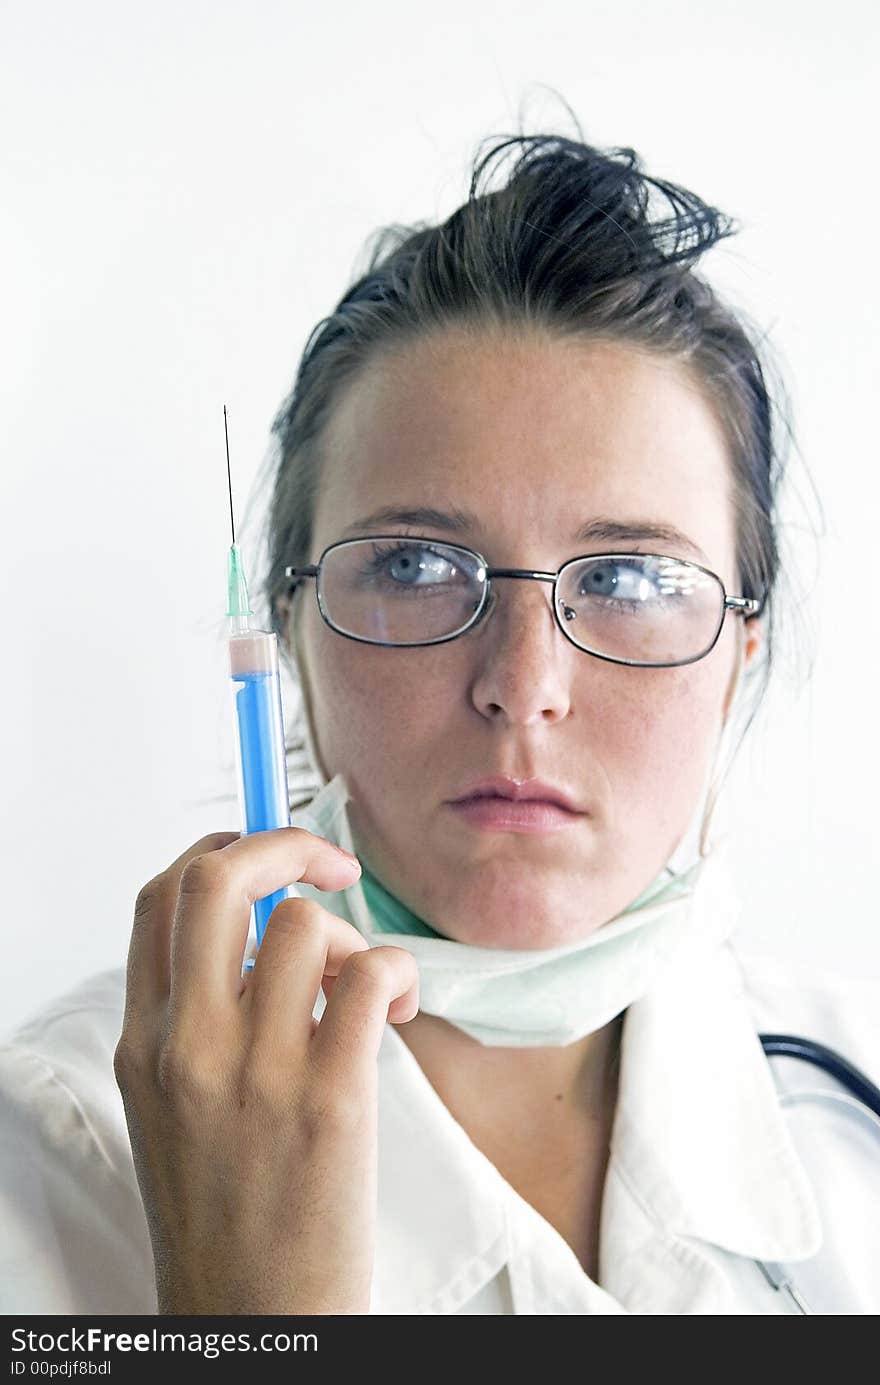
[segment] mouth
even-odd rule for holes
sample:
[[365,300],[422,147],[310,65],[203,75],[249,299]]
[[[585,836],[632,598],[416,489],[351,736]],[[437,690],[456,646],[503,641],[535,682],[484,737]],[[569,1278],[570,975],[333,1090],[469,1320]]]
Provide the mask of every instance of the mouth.
[[463,822],[478,829],[527,833],[541,833],[561,830],[576,823],[583,815],[558,803],[540,799],[512,799],[496,794],[479,794],[453,801],[447,804]]
[[579,816],[582,807],[560,786],[537,777],[519,777],[506,773],[492,773],[468,784],[452,803],[484,798],[498,798],[519,803],[526,802],[550,803]]

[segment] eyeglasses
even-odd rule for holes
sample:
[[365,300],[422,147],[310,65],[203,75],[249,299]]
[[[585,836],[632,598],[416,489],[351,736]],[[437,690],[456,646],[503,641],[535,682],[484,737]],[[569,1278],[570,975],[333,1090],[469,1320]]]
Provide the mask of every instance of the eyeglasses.
[[326,547],[317,564],[285,567],[293,591],[303,579],[315,577],[318,608],[326,624],[340,635],[363,643],[391,647],[413,647],[449,642],[475,627],[490,611],[493,580],[502,576],[552,582],[555,619],[566,638],[585,653],[617,663],[649,667],[671,667],[694,662],[709,653],[717,641],[728,609],[748,619],[758,614],[764,601],[728,595],[718,575],[693,562],[666,555],[634,553],[596,554],[569,559],[556,573],[510,568],[490,568],[481,554],[469,548],[424,537],[395,534],[341,540]]

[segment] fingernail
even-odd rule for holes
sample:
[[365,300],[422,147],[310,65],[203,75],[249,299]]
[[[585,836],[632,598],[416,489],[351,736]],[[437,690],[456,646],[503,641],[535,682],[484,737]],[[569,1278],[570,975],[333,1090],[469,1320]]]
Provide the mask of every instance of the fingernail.
[[348,861],[360,869],[360,863],[358,859],[355,855],[336,845],[336,848],[346,859]]

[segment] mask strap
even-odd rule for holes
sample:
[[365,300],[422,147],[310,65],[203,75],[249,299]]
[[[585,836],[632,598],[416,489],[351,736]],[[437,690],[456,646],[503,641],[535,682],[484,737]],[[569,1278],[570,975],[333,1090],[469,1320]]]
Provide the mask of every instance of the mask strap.
[[711,854],[717,843],[709,836],[716,807],[720,796],[722,776],[720,772],[721,762],[729,740],[729,729],[739,690],[745,665],[745,640],[740,641],[740,657],[733,689],[729,696],[729,706],[720,733],[710,785],[707,796],[700,836],[699,852],[702,859]]

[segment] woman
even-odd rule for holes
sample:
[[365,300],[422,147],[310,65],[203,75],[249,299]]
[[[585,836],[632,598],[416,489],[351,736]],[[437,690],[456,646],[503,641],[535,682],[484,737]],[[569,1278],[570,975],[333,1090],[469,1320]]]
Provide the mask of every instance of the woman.
[[[195,843],[139,891],[120,1033],[117,973],[100,993],[109,1009],[91,1072],[107,1072],[110,1043],[133,1159],[110,1095],[97,1117],[82,1065],[67,1110],[81,1144],[102,1147],[104,1188],[84,1194],[58,1256],[68,1267],[77,1229],[104,1236],[102,1291],[69,1288],[90,1277],[83,1251],[54,1311],[197,1313],[766,1313],[791,1311],[753,1262],[811,1261],[821,1244],[824,1206],[786,1123],[757,1028],[801,1029],[866,1065],[873,988],[738,958],[731,948],[733,874],[708,832],[730,728],[771,662],[770,618],[779,565],[773,509],[780,468],[771,404],[754,342],[693,267],[732,224],[690,192],[646,175],[635,155],[556,137],[521,137],[498,146],[475,169],[469,201],[441,226],[396,233],[310,339],[290,397],[278,415],[279,463],[270,512],[269,610],[303,690],[308,748],[322,787],[289,829],[247,837],[222,832]],[[276,907],[249,977],[240,979],[251,901],[294,881],[299,894]],[[27,1128],[20,1090],[66,1079],[46,1047],[26,1083],[20,1042],[7,1088]],[[479,186],[491,160],[518,143],[518,161],[500,190]],[[871,1311],[877,1281],[842,1284],[843,1311]],[[864,1235],[853,1207],[839,1200],[830,1216],[851,1250]],[[102,1216],[118,1236],[108,1256]]]

